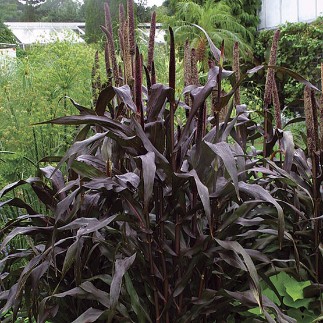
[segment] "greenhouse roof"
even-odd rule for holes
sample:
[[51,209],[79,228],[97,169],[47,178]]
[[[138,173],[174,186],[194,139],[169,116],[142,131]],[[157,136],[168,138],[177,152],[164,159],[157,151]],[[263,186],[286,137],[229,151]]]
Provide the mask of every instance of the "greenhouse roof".
[[63,41],[65,40],[73,42],[84,42],[83,38],[84,32],[85,23],[80,22],[72,23],[59,23],[37,22],[5,22],[5,24],[11,31],[17,39],[20,44],[25,45],[29,45],[37,43],[48,43],[56,41]]
[[[165,37],[166,33],[164,29],[162,29],[162,25],[161,23],[157,23],[156,25],[155,38],[155,43],[160,44],[165,44]],[[138,29],[142,34],[147,42],[148,42],[150,31],[150,23],[142,23],[138,24]]]

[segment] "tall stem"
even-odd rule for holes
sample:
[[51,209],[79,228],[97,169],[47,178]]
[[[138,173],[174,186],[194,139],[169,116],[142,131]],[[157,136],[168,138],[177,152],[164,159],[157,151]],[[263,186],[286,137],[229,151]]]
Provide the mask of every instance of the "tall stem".
[[136,47],[136,54],[135,59],[136,59],[135,80],[135,101],[137,109],[137,117],[143,129],[144,129],[144,118],[143,114],[142,97],[142,56],[140,55],[138,47]]
[[304,108],[307,133],[307,144],[308,154],[312,161],[312,177],[313,183],[312,188],[314,204],[314,234],[315,262],[315,268],[317,277],[319,282],[323,281],[322,258],[320,253],[319,246],[321,241],[320,232],[321,221],[317,219],[320,215],[320,209],[321,203],[320,192],[319,169],[319,159],[317,154],[318,144],[318,133],[317,118],[317,114],[314,93],[307,85],[304,91]]
[[174,151],[174,142],[175,130],[174,125],[175,103],[175,93],[176,87],[175,89],[176,79],[176,68],[175,63],[176,65],[175,54],[175,48],[174,35],[173,31],[171,27],[169,27],[170,37],[170,52],[169,73],[169,87],[173,89],[174,91],[174,96],[171,98],[170,103],[170,127],[169,125],[170,133],[170,143],[169,152],[171,160],[171,164],[173,168],[174,171],[176,167],[176,157]]
[[[267,149],[267,142],[271,141],[272,133],[272,128],[270,123],[269,114],[269,103],[270,105],[272,95],[274,78],[274,71],[272,68],[268,68],[265,87],[264,102],[263,108],[264,114],[264,134],[263,151],[264,157],[268,157],[270,153]],[[270,55],[269,62],[269,66],[273,66],[276,65],[277,55],[278,43],[280,35],[280,30],[278,29],[275,33],[273,39]]]
[[[239,47],[239,43],[237,42],[235,42],[233,50],[233,70],[235,74],[235,79],[236,83],[239,82],[240,78],[240,62]],[[235,105],[239,105],[241,104],[240,99],[240,87],[238,87],[234,95]]]
[[[217,92],[216,105],[220,103],[221,98],[222,86],[222,74],[224,59],[224,41],[223,39],[221,46],[220,58],[219,63],[219,72],[217,76]],[[220,111],[216,111],[216,109],[214,109],[214,113],[216,129],[217,129],[216,136],[216,142],[218,141],[220,133]]]
[[149,37],[148,56],[147,68],[149,72],[151,71],[152,63],[154,59],[154,47],[155,41],[156,23],[156,13],[155,10],[152,14],[151,19],[150,33]]
[[322,153],[323,151],[323,63],[321,63],[321,88],[322,92],[319,99],[319,103],[320,117],[320,148]]
[[[192,84],[191,79],[192,70],[191,61],[191,50],[190,45],[188,40],[186,40],[184,50],[184,87],[185,87]],[[190,98],[190,94],[188,93],[186,93],[184,97],[185,103],[189,107],[191,102]],[[189,115],[189,110],[188,109],[185,111],[186,117],[187,119]]]
[[[160,251],[160,258],[161,268],[163,279],[163,290],[164,306],[167,306],[168,301],[169,297],[168,292],[169,288],[169,284],[167,266],[163,247],[165,243],[164,223],[163,214],[164,205],[163,202],[164,201],[163,192],[161,185],[155,186],[155,197],[156,219],[156,223],[157,229],[156,236],[157,234],[156,240],[158,243]],[[165,319],[166,323],[170,323],[169,314],[169,310],[165,310]]]

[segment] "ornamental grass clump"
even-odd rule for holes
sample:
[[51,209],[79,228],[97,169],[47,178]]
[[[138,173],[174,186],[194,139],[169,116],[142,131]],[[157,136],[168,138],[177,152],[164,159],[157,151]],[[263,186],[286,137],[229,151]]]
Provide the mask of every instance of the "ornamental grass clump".
[[[280,297],[269,278],[284,270],[299,279],[312,281],[311,290],[316,292],[322,281],[312,256],[316,254],[319,261],[318,239],[313,240],[314,222],[321,226],[321,218],[313,218],[314,203],[313,166],[307,159],[307,153],[294,145],[291,134],[282,129],[283,157],[277,161],[274,141],[267,147],[270,159],[250,148],[251,142],[264,134],[264,128],[252,119],[252,114],[234,102],[234,95],[245,79],[265,67],[259,66],[242,75],[227,94],[222,94],[221,81],[234,73],[223,69],[224,46],[219,50],[208,36],[208,41],[214,62],[210,69],[206,84],[200,86],[198,80],[186,86],[182,95],[190,94],[185,104],[175,96],[176,68],[174,36],[170,27],[169,84],[154,83],[153,67],[145,73],[147,88],[143,86],[143,59],[138,47],[129,51],[134,63],[134,82],[124,79],[124,85],[117,86],[116,78],[101,90],[94,106],[89,109],[70,100],[79,113],[44,122],[54,125],[70,125],[79,129],[74,142],[63,156],[42,159],[37,176],[8,185],[1,190],[1,207],[18,207],[21,214],[1,227],[1,273],[0,302],[2,319],[15,321],[18,316],[41,322],[225,322],[261,321],[296,322],[291,312],[273,302],[263,291],[269,288]],[[37,207],[9,194],[19,191],[21,185],[29,185],[46,211],[39,212]],[[313,90],[313,85],[288,69],[272,68],[293,76]],[[26,236],[27,243],[24,249],[15,249],[14,240],[19,235]],[[187,109],[188,113],[182,125],[175,123],[176,114],[182,109]],[[320,314],[319,304],[313,301],[312,316]],[[225,107],[228,111],[223,121],[219,121],[219,114]],[[244,126],[245,136],[237,137],[238,127]],[[210,104],[209,98],[214,90],[218,98]],[[321,202],[316,202],[315,209],[321,215]],[[191,57],[192,51],[186,49],[186,57]],[[128,9],[134,4],[128,0]]]

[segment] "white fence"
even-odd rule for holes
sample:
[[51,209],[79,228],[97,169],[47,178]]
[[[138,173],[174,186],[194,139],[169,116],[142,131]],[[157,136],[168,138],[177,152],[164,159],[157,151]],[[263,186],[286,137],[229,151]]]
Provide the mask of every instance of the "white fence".
[[312,21],[319,17],[319,16],[323,16],[323,0],[262,0],[262,9],[260,15],[261,22],[259,28],[260,29],[264,29],[273,28],[281,24],[288,22],[307,22]]

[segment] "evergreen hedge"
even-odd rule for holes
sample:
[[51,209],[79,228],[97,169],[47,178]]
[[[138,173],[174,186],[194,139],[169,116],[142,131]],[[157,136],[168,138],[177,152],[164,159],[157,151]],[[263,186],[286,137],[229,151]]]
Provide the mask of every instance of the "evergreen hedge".
[[[323,59],[323,50],[322,46],[323,34],[323,16],[312,23],[288,23],[280,27],[281,33],[279,44],[281,50],[277,58],[277,64],[285,67],[289,66],[318,86],[320,83],[320,65]],[[299,97],[303,89],[296,82],[277,74],[278,80],[281,91],[281,98],[283,103],[287,104]],[[271,40],[273,36],[274,30],[266,30],[259,33],[255,46],[255,58],[261,62],[268,62]],[[291,100],[284,100],[288,97]]]

